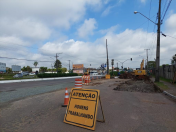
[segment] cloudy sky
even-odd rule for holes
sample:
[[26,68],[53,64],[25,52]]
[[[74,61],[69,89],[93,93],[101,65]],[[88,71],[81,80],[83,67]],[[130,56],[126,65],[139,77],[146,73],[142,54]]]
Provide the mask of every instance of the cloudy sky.
[[[34,61],[28,61],[33,60],[39,61],[39,66],[47,66],[49,69],[53,65],[56,53],[58,54],[63,66],[68,68],[69,60],[71,65],[74,64],[84,64],[85,67],[93,67],[98,68],[102,63],[106,63],[106,38],[108,44],[109,60],[114,59],[115,64],[121,66],[122,62],[126,61],[123,65],[127,67],[135,68],[139,67],[143,58],[146,59],[146,49],[148,49],[149,60],[153,61],[156,56],[156,38],[157,26],[138,13],[139,14],[134,14],[134,10],[140,12],[150,18],[152,21],[157,22],[157,16],[159,0],[73,0],[22,0],[0,0],[0,57],[8,57],[6,58],[0,58],[0,62],[6,63],[7,67],[12,67],[10,65],[33,66]],[[165,12],[170,0],[162,0],[161,17],[162,21],[161,30],[168,37],[161,36],[160,61],[160,65],[165,64],[170,64],[170,60],[173,55],[176,54],[176,0],[172,1],[166,13]],[[126,59],[132,58],[134,59],[131,61]],[[16,59],[6,59],[8,58],[18,58]],[[18,59],[26,59],[24,60],[16,60]]]

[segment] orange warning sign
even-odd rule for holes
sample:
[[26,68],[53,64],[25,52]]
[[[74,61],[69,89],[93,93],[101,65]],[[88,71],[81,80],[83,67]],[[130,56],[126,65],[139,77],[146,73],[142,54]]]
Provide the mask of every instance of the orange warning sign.
[[73,88],[71,91],[70,97],[66,112],[64,119],[64,122],[70,124],[85,128],[93,130],[95,130],[96,118],[98,106],[99,98],[99,90],[91,89],[79,89]]

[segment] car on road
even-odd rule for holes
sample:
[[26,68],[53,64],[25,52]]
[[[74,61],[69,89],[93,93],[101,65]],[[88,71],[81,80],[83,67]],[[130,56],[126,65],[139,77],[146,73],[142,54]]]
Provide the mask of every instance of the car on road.
[[15,75],[14,74],[13,78],[18,78],[23,77],[23,74],[20,73]]

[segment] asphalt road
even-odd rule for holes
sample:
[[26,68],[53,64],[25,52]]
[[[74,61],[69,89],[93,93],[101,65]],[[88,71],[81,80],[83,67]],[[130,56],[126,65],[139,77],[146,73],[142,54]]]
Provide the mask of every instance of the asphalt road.
[[22,99],[26,98],[27,97],[32,96],[49,92],[54,91],[61,89],[74,87],[75,83],[75,78],[71,79],[71,78],[67,79],[51,80],[39,81],[25,82],[7,83],[1,83],[0,86],[0,107],[7,104],[7,103]]
[[52,80],[36,81],[24,82],[8,83],[0,83],[0,92],[4,92],[16,90],[22,88],[30,88],[40,86],[50,86],[59,84],[69,82],[74,82],[75,80],[75,78],[67,78],[69,79],[64,79]]
[[[105,117],[105,123],[96,122],[95,132],[176,132],[176,103],[169,99],[161,93],[142,93],[138,92],[116,91],[112,89],[115,87],[114,83],[117,83],[115,78],[110,80],[105,80],[101,81],[102,85],[98,82],[93,86],[84,86],[84,88],[95,89],[99,89],[104,113]],[[90,132],[90,130],[63,123],[64,116],[66,111],[66,107],[60,107],[64,102],[64,96],[65,90],[61,88],[61,90],[53,92],[37,95],[13,102],[10,106],[1,108],[0,111],[0,132],[11,132],[15,131],[22,132],[71,132]],[[102,119],[101,111],[99,106],[98,110],[97,119]]]

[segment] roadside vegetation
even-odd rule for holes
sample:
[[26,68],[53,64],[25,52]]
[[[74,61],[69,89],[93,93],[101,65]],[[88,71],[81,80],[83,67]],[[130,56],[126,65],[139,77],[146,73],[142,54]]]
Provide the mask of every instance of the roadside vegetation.
[[12,77],[16,74],[14,73],[9,73],[11,74],[5,73],[7,74],[0,74],[0,81],[3,80],[14,80],[27,79],[31,79],[38,78],[36,75],[32,76],[31,76],[27,75],[29,76],[24,76],[20,78],[14,78]]
[[76,73],[66,73],[68,74],[64,73],[57,73],[59,74],[55,73],[44,73],[42,74],[41,74],[36,75],[40,78],[44,78],[57,77],[63,77],[74,76],[78,76],[78,74]]
[[163,90],[168,90],[169,89],[168,86],[164,85],[163,82],[155,82],[155,84]]

